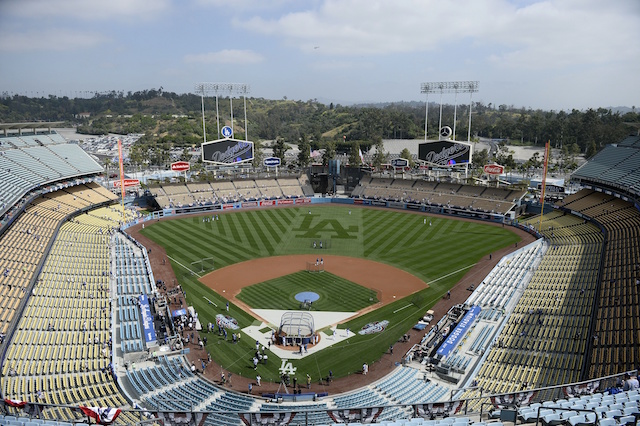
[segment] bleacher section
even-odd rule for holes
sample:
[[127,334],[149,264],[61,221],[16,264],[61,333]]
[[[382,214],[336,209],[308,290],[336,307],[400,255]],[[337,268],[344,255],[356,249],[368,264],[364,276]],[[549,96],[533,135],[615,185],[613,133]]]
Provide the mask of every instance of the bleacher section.
[[[598,228],[574,216],[556,213],[544,216],[542,232],[550,241],[550,246],[527,287],[481,368],[476,378],[479,386],[491,393],[515,392],[524,389],[560,384],[579,380],[585,353],[589,340],[588,334],[596,289],[603,237]],[[538,225],[538,218],[532,218],[529,223]]]
[[154,284],[150,282],[151,272],[144,256],[136,247],[123,236],[119,234],[115,238],[115,243],[113,249],[112,271],[116,278],[116,293],[118,297],[117,310],[118,311],[116,328],[119,332],[120,348],[123,353],[138,352],[146,349],[142,333],[140,310],[138,306],[138,296],[142,294],[150,295]]
[[603,185],[607,187],[614,188],[623,193],[631,194],[636,197],[640,196],[640,136],[629,136],[618,144],[608,145],[587,162],[575,171],[572,175],[572,179]]
[[[514,297],[518,290],[522,291],[524,282],[528,283],[527,275],[531,275],[536,268],[544,251],[543,241],[539,240],[506,257],[502,258],[499,262],[478,286],[467,300],[467,305],[476,305],[484,308],[495,308],[499,310],[504,310]],[[517,301],[520,295],[516,296]]]
[[640,213],[633,204],[610,195],[595,191],[584,189],[562,202],[562,207],[579,212],[598,221],[606,229],[607,243],[604,248],[602,279],[596,298],[598,302],[594,315],[596,320],[592,337],[591,335],[592,351],[589,369],[589,377],[637,368],[639,360],[637,350],[640,340]]
[[375,389],[381,393],[393,403],[412,404],[424,401],[438,401],[444,396],[448,394],[449,389],[445,388],[434,382],[424,380],[422,372],[413,368],[400,368],[380,382],[375,385]]
[[37,188],[47,183],[68,179],[88,174],[102,173],[102,167],[97,163],[78,146],[65,143],[63,138],[57,134],[39,134],[4,137],[0,137],[0,216],[4,214],[7,210],[29,191]]
[[20,301],[23,297],[38,264],[41,260],[56,228],[67,215],[90,204],[87,200],[91,199],[96,203],[107,200],[114,200],[115,196],[105,189],[96,184],[88,184],[41,196],[31,203],[2,236],[0,240],[0,307],[3,311],[0,315],[0,333],[6,333]]
[[[3,368],[3,394],[15,400],[39,401],[51,404],[80,404],[119,407],[127,404],[117,388],[108,368],[110,362],[112,318],[109,296],[109,229],[118,226],[119,212],[107,208],[103,208],[84,214],[62,225],[49,254],[12,339]],[[43,416],[49,419],[78,420],[78,413],[65,408],[44,409]],[[70,197],[73,202],[81,199],[70,194],[61,194],[60,198]],[[47,200],[55,205],[60,199]]]
[[243,201],[252,201],[272,199],[281,199],[301,197],[313,194],[313,190],[309,191],[310,187],[307,176],[299,178],[257,179],[248,179],[232,181],[216,181],[210,182],[167,184],[151,184],[148,188],[161,208],[202,206],[219,203],[229,203]]
[[370,199],[376,199],[417,203],[436,206],[492,213],[498,213],[503,214],[512,209],[518,200],[523,197],[526,191],[465,185],[430,181],[364,177],[352,193],[352,196]]

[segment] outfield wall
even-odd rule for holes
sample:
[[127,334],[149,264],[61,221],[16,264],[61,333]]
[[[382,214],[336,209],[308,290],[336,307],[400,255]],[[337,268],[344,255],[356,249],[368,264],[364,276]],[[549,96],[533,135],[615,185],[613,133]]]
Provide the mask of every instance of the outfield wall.
[[222,211],[245,209],[256,209],[280,206],[294,206],[302,207],[312,204],[330,204],[328,203],[361,206],[382,207],[399,210],[409,210],[456,217],[463,217],[486,221],[512,224],[511,220],[500,214],[477,212],[440,206],[412,203],[381,200],[377,200],[346,198],[318,197],[310,198],[305,197],[288,199],[250,201],[200,206],[164,209],[127,223],[122,226],[123,230],[134,225],[166,217],[194,214],[210,214],[214,216]]

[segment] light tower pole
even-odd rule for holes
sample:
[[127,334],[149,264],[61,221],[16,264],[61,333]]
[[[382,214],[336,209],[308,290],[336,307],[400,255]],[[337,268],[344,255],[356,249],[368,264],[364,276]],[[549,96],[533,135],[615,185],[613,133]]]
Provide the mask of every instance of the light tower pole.
[[204,140],[206,142],[205,110],[204,103],[204,97],[208,94],[214,94],[216,102],[217,137],[220,138],[220,122],[218,108],[218,99],[219,95],[228,95],[230,100],[231,116],[231,128],[233,129],[233,95],[242,95],[244,103],[245,141],[248,141],[248,132],[246,106],[246,96],[250,91],[250,87],[248,84],[230,83],[196,83],[194,87],[195,92],[201,94],[202,104],[202,113]]
[[[470,142],[471,115],[472,97],[472,93],[478,92],[479,88],[479,81],[455,81],[453,82],[427,82],[421,84],[421,93],[426,94],[427,98],[425,120],[428,120],[428,95],[431,93],[440,93],[440,109],[439,126],[442,127],[442,98],[443,94],[453,93],[455,97],[453,132],[453,137],[455,141],[455,129],[457,118],[457,93],[470,93],[469,110],[469,125],[468,138],[467,142]],[[425,121],[425,142],[427,138],[427,133],[428,125]]]

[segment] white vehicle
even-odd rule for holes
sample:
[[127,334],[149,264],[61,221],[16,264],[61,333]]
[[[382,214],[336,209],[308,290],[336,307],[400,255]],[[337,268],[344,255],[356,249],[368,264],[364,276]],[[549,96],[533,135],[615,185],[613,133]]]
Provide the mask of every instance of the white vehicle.
[[429,323],[433,320],[434,316],[434,311],[429,309],[423,318],[423,320],[424,322]]

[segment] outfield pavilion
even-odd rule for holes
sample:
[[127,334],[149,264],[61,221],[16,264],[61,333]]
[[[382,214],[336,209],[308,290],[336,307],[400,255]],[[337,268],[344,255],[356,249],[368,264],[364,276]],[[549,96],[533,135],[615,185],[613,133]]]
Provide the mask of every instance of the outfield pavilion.
[[[199,412],[205,424],[241,424],[237,412],[261,413],[296,412],[293,423],[331,424],[337,412],[356,407],[385,407],[377,419],[393,425],[436,422],[474,424],[482,398],[471,404],[474,415],[451,416],[460,406],[446,403],[453,398],[472,399],[481,388],[484,396],[496,393],[493,404],[501,406],[499,395],[521,398],[520,419],[532,422],[532,412],[524,406],[545,405],[547,423],[563,420],[575,424],[594,422],[588,410],[609,424],[635,422],[640,397],[630,391],[612,399],[600,392],[626,371],[635,372],[640,325],[637,320],[640,215],[638,211],[640,139],[636,134],[615,145],[608,146],[573,174],[585,188],[558,204],[552,213],[530,219],[522,225],[534,229],[541,221],[544,239],[504,260],[453,314],[464,315],[469,305],[481,306],[486,313],[465,336],[467,341],[443,357],[445,368],[426,383],[418,352],[436,350],[438,337],[428,333],[410,362],[397,368],[389,377],[348,393],[302,403],[279,404],[241,394],[192,374],[182,355],[158,356],[155,361],[142,361],[134,371],[123,370],[125,355],[136,356],[149,343],[144,339],[141,307],[131,301],[141,293],[154,297],[159,293],[144,249],[119,231],[123,213],[113,204],[117,197],[95,182],[102,168],[77,147],[64,142],[55,132],[35,130],[31,132],[17,132],[0,139],[0,195],[3,201],[1,246],[2,364],[2,398],[32,403],[29,410],[18,409],[5,402],[1,423],[63,425],[79,422],[86,418],[76,410],[78,406],[121,407],[124,411],[115,423],[132,424],[146,418],[144,413],[128,410],[137,405],[164,418],[165,424],[187,417],[170,413]],[[446,387],[447,375],[457,378],[463,389]],[[561,398],[564,384],[584,381],[584,386],[566,387],[563,391],[574,396]],[[125,221],[141,220],[133,211],[127,211]],[[432,420],[445,414],[449,420]]]

